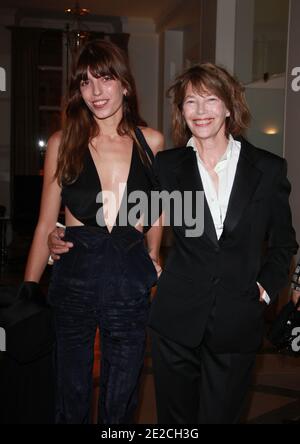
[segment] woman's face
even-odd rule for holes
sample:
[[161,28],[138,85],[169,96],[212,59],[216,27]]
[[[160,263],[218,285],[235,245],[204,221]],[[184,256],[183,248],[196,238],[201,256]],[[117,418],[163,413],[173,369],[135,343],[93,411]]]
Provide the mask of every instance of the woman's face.
[[193,136],[201,140],[205,140],[217,137],[218,136],[222,136],[226,137],[226,118],[230,116],[230,114],[222,100],[215,95],[208,92],[201,95],[194,90],[190,83],[187,88],[183,106],[183,116]]
[[122,107],[124,95],[126,91],[119,80],[116,80],[109,75],[97,78],[95,77],[88,71],[88,79],[85,81],[81,81],[80,90],[82,97],[87,106],[97,119],[107,119],[119,113],[121,118],[122,112]]

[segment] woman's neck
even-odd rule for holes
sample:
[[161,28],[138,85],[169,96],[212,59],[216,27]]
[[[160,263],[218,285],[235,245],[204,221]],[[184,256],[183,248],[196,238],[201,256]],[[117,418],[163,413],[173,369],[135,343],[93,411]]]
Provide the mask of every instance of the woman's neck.
[[111,137],[112,138],[118,135],[118,128],[123,116],[122,112],[117,112],[117,113],[105,119],[99,119],[95,118],[95,119],[100,131],[100,135],[107,137]]
[[211,169],[215,168],[215,167],[227,150],[229,141],[225,135],[216,135],[218,136],[207,139],[201,139],[194,137],[199,155],[205,165],[207,165]]

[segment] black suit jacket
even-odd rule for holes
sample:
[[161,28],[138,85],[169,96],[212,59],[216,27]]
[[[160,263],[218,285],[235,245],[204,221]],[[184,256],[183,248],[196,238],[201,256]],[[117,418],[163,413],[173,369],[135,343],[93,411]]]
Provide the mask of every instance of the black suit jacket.
[[[218,241],[210,210],[205,198],[204,234],[196,238],[185,237],[187,226],[173,226],[174,243],[163,272],[158,282],[157,294],[152,305],[150,317],[150,327],[175,342],[193,348],[200,345],[213,307],[214,313],[209,344],[214,351],[220,353],[245,353],[257,351],[262,341],[264,304],[259,302],[259,290],[256,282],[261,283],[274,303],[279,292],[287,285],[291,258],[297,252],[298,246],[295,237],[289,204],[290,185],[287,179],[287,168],[286,161],[268,152],[254,147],[242,138],[241,151],[222,236]],[[190,146],[158,153],[155,162],[155,169],[161,190],[171,191],[204,191],[197,164],[196,154]]]

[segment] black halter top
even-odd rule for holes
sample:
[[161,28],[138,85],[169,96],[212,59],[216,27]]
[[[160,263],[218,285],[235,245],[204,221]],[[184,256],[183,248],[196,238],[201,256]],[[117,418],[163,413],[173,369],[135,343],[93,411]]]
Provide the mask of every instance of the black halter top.
[[[108,231],[102,216],[101,224],[99,224],[99,216],[101,213],[102,203],[97,203],[97,197],[102,190],[99,176],[93,159],[90,152],[89,148],[87,148],[84,158],[83,170],[75,182],[71,184],[63,184],[61,193],[63,205],[67,207],[71,214],[83,224],[87,226],[97,227],[101,226]],[[125,210],[127,217],[131,209],[139,202],[132,203],[128,202],[128,197],[132,192],[141,191],[147,195],[148,206],[145,213],[148,213],[144,226],[144,232],[147,232],[151,227],[151,218],[150,203],[151,191],[158,190],[151,163],[148,167],[141,160],[136,142],[133,142],[132,154],[127,183],[121,203],[119,211],[117,215],[114,227],[122,228],[122,223],[120,226],[120,212]],[[140,145],[146,152],[152,163],[154,159],[153,153],[146,141],[141,130],[137,129],[135,132]],[[141,216],[141,212],[137,212],[136,223]]]

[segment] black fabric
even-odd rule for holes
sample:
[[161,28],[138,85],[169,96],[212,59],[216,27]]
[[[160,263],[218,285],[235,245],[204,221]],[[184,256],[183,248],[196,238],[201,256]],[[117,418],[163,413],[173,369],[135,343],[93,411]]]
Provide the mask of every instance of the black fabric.
[[6,330],[6,351],[1,353],[0,366],[0,424],[25,424],[54,423],[54,381],[53,354],[55,338],[51,308],[46,304],[45,297],[37,284],[25,281],[19,288],[11,287],[0,287],[0,326]]
[[29,317],[6,329],[6,354],[12,359],[21,364],[27,364],[37,360],[49,354],[53,351],[54,343],[55,339],[53,325],[52,316],[50,308],[45,308],[45,309]]
[[18,287],[0,286],[0,325],[6,329],[44,310],[47,306],[45,296],[41,291],[39,285],[33,282],[24,282]]
[[199,347],[192,349],[178,344],[152,331],[151,335],[153,367],[155,379],[155,391],[156,395],[158,424],[238,424],[241,419],[249,386],[251,382],[255,358],[255,354],[217,354],[212,352],[208,346],[204,343]]
[[1,294],[0,301],[0,323],[2,323],[3,322],[2,317],[3,313],[3,309],[4,309],[12,305],[15,301],[17,297],[18,293],[18,288],[16,287],[0,285],[0,296]]
[[[150,326],[161,335],[179,344],[189,347],[196,347],[201,343],[213,304],[216,299],[216,314],[209,345],[215,353],[248,353],[257,351],[261,344],[264,324],[263,317],[265,305],[259,302],[259,281],[274,303],[280,291],[287,285],[291,259],[298,249],[292,222],[289,204],[290,185],[287,179],[287,166],[284,160],[268,152],[256,148],[241,139],[241,151],[222,236],[218,240],[209,207],[205,199],[204,218],[204,233],[197,237],[186,237],[187,225],[174,226],[174,220],[170,219],[174,236],[174,243],[158,283],[157,295],[153,302],[150,317]],[[193,211],[195,208],[196,191],[204,191],[197,163],[196,154],[190,146],[161,152],[157,154],[154,167],[162,190],[171,191],[191,191],[193,199]]]
[[54,424],[54,404],[55,390],[53,364],[52,354],[48,354],[34,361],[24,365],[19,363],[3,352],[0,361],[0,424]]
[[[99,226],[97,222],[97,214],[101,216],[102,203],[96,203],[96,196],[102,191],[100,180],[98,173],[89,149],[88,148],[84,160],[84,167],[82,172],[76,181],[72,184],[63,186],[62,191],[62,199],[63,203],[73,215],[77,219],[86,226]],[[132,192],[139,190],[150,196],[151,191],[157,188],[154,174],[152,169],[144,165],[140,158],[136,144],[134,142],[133,147],[132,156],[126,191],[127,196]],[[128,215],[131,209],[135,204],[127,202],[126,216]],[[145,232],[151,228],[151,216],[145,226]],[[119,213],[115,225],[119,226]],[[146,140],[142,146],[146,151],[146,144]],[[125,200],[123,197],[122,205],[125,205]],[[147,211],[150,212],[149,206]],[[150,148],[147,149],[152,152]]]
[[155,157],[145,138],[143,133],[141,129],[137,127],[135,130],[135,134],[141,146],[144,150],[153,164],[154,160]]
[[6,355],[21,364],[26,364],[36,360],[52,352],[54,344],[55,338],[51,309],[47,304],[46,297],[41,290],[39,284],[32,282],[24,282],[18,287],[10,287],[4,286],[0,287],[0,326],[6,331]]
[[90,413],[93,379],[92,374],[94,350],[94,341],[97,326],[100,330],[101,344],[100,394],[98,413],[100,423],[107,424],[131,424],[138,400],[139,379],[144,359],[146,327],[148,319],[150,290],[157,280],[157,273],[145,246],[143,233],[129,227],[107,234],[101,227],[66,227],[65,240],[73,242],[74,248],[55,263],[48,294],[49,303],[53,306],[57,339],[56,356],[57,387],[56,424],[82,424],[90,422]]

